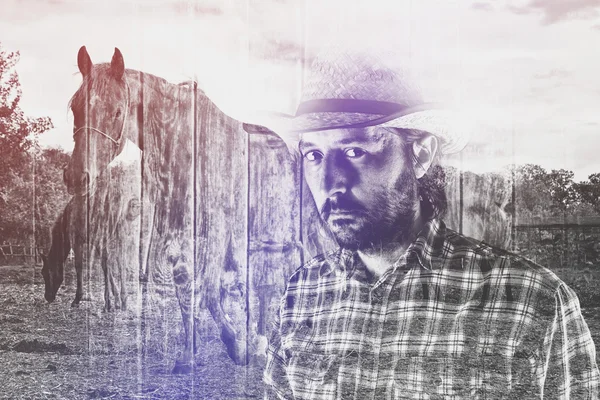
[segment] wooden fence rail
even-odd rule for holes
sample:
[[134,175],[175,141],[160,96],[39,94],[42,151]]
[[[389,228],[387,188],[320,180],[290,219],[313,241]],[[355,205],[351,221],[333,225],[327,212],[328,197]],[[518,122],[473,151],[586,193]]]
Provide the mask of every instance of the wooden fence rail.
[[33,258],[33,262],[37,263],[42,260],[38,256],[44,252],[44,250],[42,247],[38,247],[22,245],[6,244],[0,246],[0,262],[5,262],[14,260],[20,257],[24,262],[29,261]]

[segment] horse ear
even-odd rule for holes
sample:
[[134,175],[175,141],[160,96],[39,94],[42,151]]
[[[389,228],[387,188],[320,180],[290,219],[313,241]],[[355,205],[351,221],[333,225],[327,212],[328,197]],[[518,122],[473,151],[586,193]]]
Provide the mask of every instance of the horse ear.
[[90,73],[92,68],[93,64],[85,46],[82,46],[79,50],[77,60],[78,66],[80,71],[84,78]]
[[115,51],[112,58],[111,63],[111,72],[114,77],[119,80],[122,78],[124,71],[125,67],[124,66],[124,62],[122,54],[119,49],[115,47]]

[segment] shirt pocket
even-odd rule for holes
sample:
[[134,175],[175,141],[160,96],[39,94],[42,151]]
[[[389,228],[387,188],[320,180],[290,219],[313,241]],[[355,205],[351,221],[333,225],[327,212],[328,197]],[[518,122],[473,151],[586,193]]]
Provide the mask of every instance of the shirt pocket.
[[337,391],[337,381],[339,369],[339,356],[303,351],[295,351],[290,358],[288,363],[287,374],[295,399],[335,399]]
[[399,359],[395,367],[394,372],[393,392],[395,399],[443,399],[447,398],[456,399],[460,399],[468,393],[465,386],[467,377],[464,375],[457,377],[453,375],[453,368],[457,368],[453,358],[433,357],[424,357],[420,356]]
[[[535,393],[533,381],[525,384],[526,390],[520,385],[516,385],[517,371],[523,369],[527,371],[529,364],[529,360],[519,360],[501,355],[491,354],[472,354],[464,357],[411,357],[398,360],[394,372],[394,398],[421,399],[496,399],[523,398],[522,396],[512,397],[518,393]],[[531,379],[530,375],[524,378],[521,372],[518,377],[520,382]],[[515,365],[525,363],[526,365]]]
[[422,356],[399,359],[394,370],[394,399],[486,399],[484,388],[476,385],[476,377],[481,371],[480,359],[473,358]]
[[501,399],[524,398],[536,396],[539,397],[541,393],[535,373],[536,362],[535,358],[524,353],[519,352],[509,357],[499,354],[487,354],[480,357],[481,362],[477,379],[475,379],[476,386],[488,396]]

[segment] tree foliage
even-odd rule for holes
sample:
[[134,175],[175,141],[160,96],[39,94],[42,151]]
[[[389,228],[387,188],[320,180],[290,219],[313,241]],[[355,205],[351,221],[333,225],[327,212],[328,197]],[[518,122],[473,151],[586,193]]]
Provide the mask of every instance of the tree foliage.
[[551,196],[548,185],[548,175],[545,169],[538,165],[529,164],[512,167],[513,178],[515,181],[515,186],[516,208],[522,212],[525,211],[533,215],[537,215],[550,205],[551,200]]
[[564,169],[554,169],[548,172],[539,165],[527,164],[510,167],[514,180],[516,204],[516,209],[520,216],[525,218],[534,217],[563,217],[569,215],[579,215],[600,214],[600,173],[590,175],[587,181],[574,182],[574,172]]
[[595,173],[588,176],[588,180],[577,183],[574,185],[575,189],[579,195],[581,202],[590,206],[594,211],[596,213],[600,214],[600,173]]
[[19,52],[8,52],[3,49],[0,42],[0,146],[2,157],[0,157],[0,176],[4,176],[10,169],[15,168],[24,161],[25,154],[33,147],[37,136],[53,127],[52,123],[49,117],[34,118],[26,116],[20,107],[22,92],[18,76],[15,67],[19,60]]
[[574,178],[574,172],[563,169],[553,170],[547,175],[546,180],[552,201],[551,206],[561,212],[565,213],[575,205],[579,198],[577,191],[575,190],[573,178]]
[[[38,196],[36,192],[45,193],[49,190],[45,185],[54,185],[62,175],[59,171],[57,177],[50,178],[46,175],[56,173],[55,163],[64,161],[65,153],[59,150],[42,151],[36,145],[38,136],[53,127],[50,117],[33,118],[25,115],[20,106],[22,92],[18,75],[15,68],[19,60],[19,53],[5,51],[0,42],[0,241],[8,240],[32,244],[36,224],[35,219],[35,206]],[[36,167],[36,162],[46,163],[45,168]],[[43,180],[38,179],[38,175],[43,176]]]
[[32,245],[35,240],[36,246],[49,247],[50,243],[50,229],[68,201],[69,197],[62,179],[62,169],[70,156],[62,150],[54,148],[46,148],[24,153],[20,163],[10,170],[9,184],[3,191],[3,199],[0,203],[0,239],[15,244]]

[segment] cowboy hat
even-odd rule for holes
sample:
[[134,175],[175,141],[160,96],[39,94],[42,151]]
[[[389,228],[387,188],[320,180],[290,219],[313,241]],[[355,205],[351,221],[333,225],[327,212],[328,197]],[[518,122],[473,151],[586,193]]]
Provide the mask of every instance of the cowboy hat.
[[427,132],[437,137],[440,142],[440,150],[442,154],[455,153],[463,149],[468,141],[468,130],[465,126],[465,122],[456,111],[443,108],[440,104],[425,102],[418,88],[411,79],[407,71],[400,68],[391,68],[377,55],[361,52],[327,50],[316,57],[307,72],[302,90],[302,98],[295,115],[276,113],[264,113],[257,117],[258,124],[244,123],[244,129],[250,133],[266,133],[272,130],[287,143],[299,141],[299,135],[305,132],[374,126],[388,127]]

